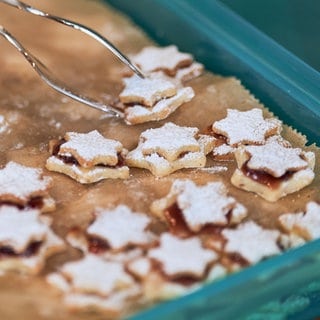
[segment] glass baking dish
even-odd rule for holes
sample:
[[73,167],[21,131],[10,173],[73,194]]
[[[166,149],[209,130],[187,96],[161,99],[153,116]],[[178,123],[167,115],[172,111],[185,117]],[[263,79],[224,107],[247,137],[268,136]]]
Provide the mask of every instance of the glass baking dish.
[[[205,64],[206,68],[218,74],[237,76],[246,87],[285,123],[294,127],[307,136],[309,143],[320,145],[320,74],[314,70],[228,9],[218,1],[210,0],[193,1],[189,0],[141,0],[137,1],[117,0],[105,1],[129,16],[160,45],[175,44],[183,51],[194,53],[197,60]],[[208,285],[190,294],[171,301],[165,302],[131,317],[133,319],[256,319],[313,319],[320,314],[320,239],[251,267]],[[320,168],[316,168],[318,175]]]

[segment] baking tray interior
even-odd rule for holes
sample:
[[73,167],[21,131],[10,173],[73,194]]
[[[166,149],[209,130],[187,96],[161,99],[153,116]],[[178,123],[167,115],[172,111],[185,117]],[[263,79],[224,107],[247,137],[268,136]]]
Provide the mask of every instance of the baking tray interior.
[[[207,69],[222,75],[230,75],[238,77],[247,88],[285,123],[294,127],[307,136],[309,143],[320,145],[320,92],[319,87],[320,75],[314,70],[217,1],[211,0],[192,1],[174,0],[141,0],[137,1],[117,0],[108,0],[107,2],[129,16],[152,38],[161,45],[175,44],[183,51],[193,53],[198,61],[204,63]],[[320,314],[320,239],[279,256],[268,260],[223,279],[205,286],[200,290],[175,300],[166,302],[134,316],[130,319],[266,319],[265,315],[275,314],[284,317],[280,319],[311,319]]]

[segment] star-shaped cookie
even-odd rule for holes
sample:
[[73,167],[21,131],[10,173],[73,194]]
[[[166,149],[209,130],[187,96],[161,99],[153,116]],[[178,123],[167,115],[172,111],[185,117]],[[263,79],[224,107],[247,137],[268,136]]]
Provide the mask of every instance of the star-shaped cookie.
[[52,232],[50,228],[51,220],[46,217],[40,215],[40,211],[35,209],[27,209],[21,210],[14,206],[2,205],[0,209],[0,270],[5,271],[9,270],[32,274],[38,273],[43,267],[47,257],[66,248],[64,242]]
[[320,205],[315,202],[308,202],[305,212],[293,213],[289,213],[283,214],[279,217],[279,221],[284,230],[288,232],[289,234],[293,234],[301,237],[307,240],[312,240],[320,238]]
[[95,165],[102,164],[106,164],[112,166],[116,165],[118,162],[118,155],[122,150],[122,144],[117,141],[103,137],[97,130],[86,133],[66,132],[65,137],[66,142],[60,146],[59,155],[66,155],[71,154],[79,163],[82,167],[86,168],[91,167]]
[[227,241],[224,250],[228,253],[235,253],[239,254],[251,264],[257,263],[264,258],[281,253],[279,247],[277,243],[281,233],[277,230],[268,230],[263,228],[254,222],[249,220],[248,222],[241,224],[235,229],[226,229],[222,231],[222,234]]
[[130,275],[125,271],[122,263],[111,261],[106,261],[99,257],[98,256],[89,254],[82,258],[81,260],[64,264],[60,271],[61,275],[70,281],[70,286],[69,290],[73,292],[84,293],[90,293],[102,296],[107,296],[115,290],[132,285],[134,281]]
[[181,127],[169,122],[163,126],[159,128],[155,129],[149,129],[143,132],[140,137],[143,143],[142,151],[144,155],[149,155],[153,153],[156,153],[170,161],[176,160],[181,153],[188,152],[195,152],[200,151],[200,147],[198,142],[195,137],[198,132],[198,128],[188,127]]
[[141,134],[137,148],[128,153],[126,158],[126,162],[129,166],[145,168],[151,171],[154,175],[159,177],[167,175],[182,168],[187,168],[204,167],[206,162],[206,155],[213,149],[214,143],[214,138],[206,135],[198,135],[198,129],[190,127],[181,127],[169,122],[162,127],[155,129],[149,129]]
[[185,53],[179,52],[177,46],[172,45],[165,47],[157,47],[151,46],[143,48],[140,52],[132,57],[133,62],[140,66],[140,67],[144,72],[148,73],[162,70],[167,74],[172,76],[176,75],[177,71],[182,68],[188,67],[192,64],[193,60],[192,54]]
[[63,139],[49,141],[49,150],[52,155],[47,159],[46,166],[47,170],[63,173],[81,183],[93,183],[105,179],[126,179],[129,175],[129,168],[124,165],[124,158],[127,152],[120,142],[103,137],[97,130],[86,133],[67,132]]
[[[239,203],[232,197],[228,196],[226,187],[220,182],[212,182],[202,186],[198,186],[191,180],[175,180],[169,193],[164,198],[154,201],[151,206],[151,211],[160,217],[164,218],[168,209],[175,204],[179,208],[181,216],[191,231],[196,232],[200,231],[202,227],[211,224],[221,226],[238,223],[247,216],[247,209]],[[173,221],[171,217],[168,222]]]
[[281,121],[274,118],[264,119],[263,114],[261,109],[254,108],[248,111],[239,111],[235,109],[227,109],[227,117],[212,124],[212,131],[216,134],[224,136],[227,140],[228,144],[232,146],[237,146],[241,144],[263,144],[268,137],[272,135],[279,134],[281,131]]
[[209,264],[215,260],[216,260],[217,256],[213,251],[203,248],[200,239],[195,237],[186,239],[181,239],[172,235],[169,233],[163,233],[160,237],[160,242],[159,247],[152,249],[148,252],[148,256],[160,263],[161,268],[166,275],[173,278],[185,275],[197,278],[201,278],[204,274]]
[[174,96],[164,99],[162,99],[155,104],[151,107],[147,107],[143,105],[135,105],[126,107],[124,111],[125,115],[125,119],[126,123],[131,125],[141,123],[152,121],[158,121],[166,118],[178,108],[183,104],[190,101],[194,96],[194,92],[191,87],[187,87],[183,88],[179,88]]
[[145,106],[150,107],[154,106],[158,101],[162,99],[167,98],[174,96],[177,92],[177,87],[172,82],[160,77],[150,78],[150,77],[142,79],[135,75],[129,78],[124,78],[125,87],[123,91],[119,94],[120,101],[125,104],[141,104]]
[[4,168],[0,170],[0,205],[3,203],[15,205],[21,207],[36,207],[43,212],[55,210],[55,202],[49,195],[48,190],[52,184],[52,178],[43,175],[43,171],[38,168],[27,167],[18,163],[11,161]]
[[31,242],[35,242],[43,240],[48,229],[46,225],[42,223],[39,219],[39,210],[31,210],[19,211],[16,207],[6,206],[2,206],[0,209],[0,242],[1,246],[5,246],[9,247],[17,254],[19,254],[26,250],[26,249]]
[[174,83],[173,80],[160,74],[153,74],[143,79],[142,79],[134,75],[130,78],[125,78],[124,81],[125,86],[124,90],[120,93],[119,98],[121,102],[118,106],[124,110],[124,115],[126,123],[131,125],[141,123],[152,121],[158,121],[166,118],[178,108],[185,103],[190,101],[194,96],[194,90],[190,87],[182,87],[180,83]]
[[302,170],[308,167],[308,163],[303,157],[303,152],[300,148],[296,148],[286,147],[274,139],[268,139],[264,145],[258,146],[248,146],[244,147],[245,151],[249,154],[249,160],[247,163],[248,168],[254,170],[258,170],[266,172],[270,174],[275,177],[280,177],[289,171],[295,171]]
[[306,152],[299,148],[294,148],[290,146],[282,139],[277,136],[274,136],[267,139],[265,145],[255,146],[241,146],[236,149],[235,156],[238,168],[236,169],[231,178],[232,184],[239,188],[256,193],[267,200],[273,202],[291,193],[298,191],[311,183],[315,175],[313,171],[315,163],[315,156],[313,152]]
[[155,237],[147,229],[152,220],[147,215],[134,212],[125,205],[120,205],[115,208],[110,210],[100,210],[94,222],[88,227],[87,232],[90,236],[98,237],[106,241],[112,249],[119,249],[124,248],[130,245],[147,245],[151,243]]

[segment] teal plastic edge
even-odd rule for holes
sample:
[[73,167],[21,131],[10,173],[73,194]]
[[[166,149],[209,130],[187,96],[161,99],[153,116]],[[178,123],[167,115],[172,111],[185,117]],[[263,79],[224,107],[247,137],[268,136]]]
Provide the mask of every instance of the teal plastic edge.
[[[244,319],[259,307],[267,302],[272,302],[294,293],[299,296],[300,290],[320,279],[319,269],[320,263],[320,239],[309,243],[302,247],[292,250],[259,263],[255,265],[204,286],[194,292],[176,299],[159,304],[147,310],[141,312],[128,318],[128,320],[148,320],[167,319],[171,320],[190,319],[216,320],[233,319]],[[311,319],[320,314],[320,304],[316,309],[311,310],[308,316],[304,314],[303,319],[306,320]]]
[[[119,0],[108,0],[107,2],[127,14],[151,36],[154,40],[163,45],[173,43],[177,44],[181,49],[192,53],[211,70],[226,75],[235,75],[266,105],[286,123],[297,128],[308,137],[310,142],[320,143],[320,98],[319,85],[320,75],[314,70],[246,22],[217,1],[211,0],[192,1],[174,0],[141,0],[137,1]],[[293,250],[210,284],[188,295],[158,305],[131,317],[130,320],[164,319],[243,319],[267,302],[297,293],[300,289],[313,284],[315,280],[320,279],[320,239]],[[319,306],[310,308],[308,314],[303,313],[303,320],[312,319],[320,314]]]
[[315,142],[319,145],[320,137],[320,92],[319,88],[320,74],[248,23],[216,0],[203,0],[199,1],[191,0],[141,0],[137,1],[115,0],[108,0],[107,2],[126,13],[154,39],[161,44],[175,43],[183,50],[193,53],[197,59],[205,64],[208,69],[224,75],[233,75],[239,78],[250,91],[287,124],[296,128],[308,137],[309,142]]

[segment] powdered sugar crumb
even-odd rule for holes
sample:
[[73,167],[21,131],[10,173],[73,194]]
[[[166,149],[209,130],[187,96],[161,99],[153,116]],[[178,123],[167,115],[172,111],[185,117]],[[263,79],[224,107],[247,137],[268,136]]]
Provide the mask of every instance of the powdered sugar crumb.
[[195,170],[207,173],[214,174],[218,173],[225,172],[228,170],[228,167],[224,166],[212,166],[214,167],[210,167],[198,168]]

